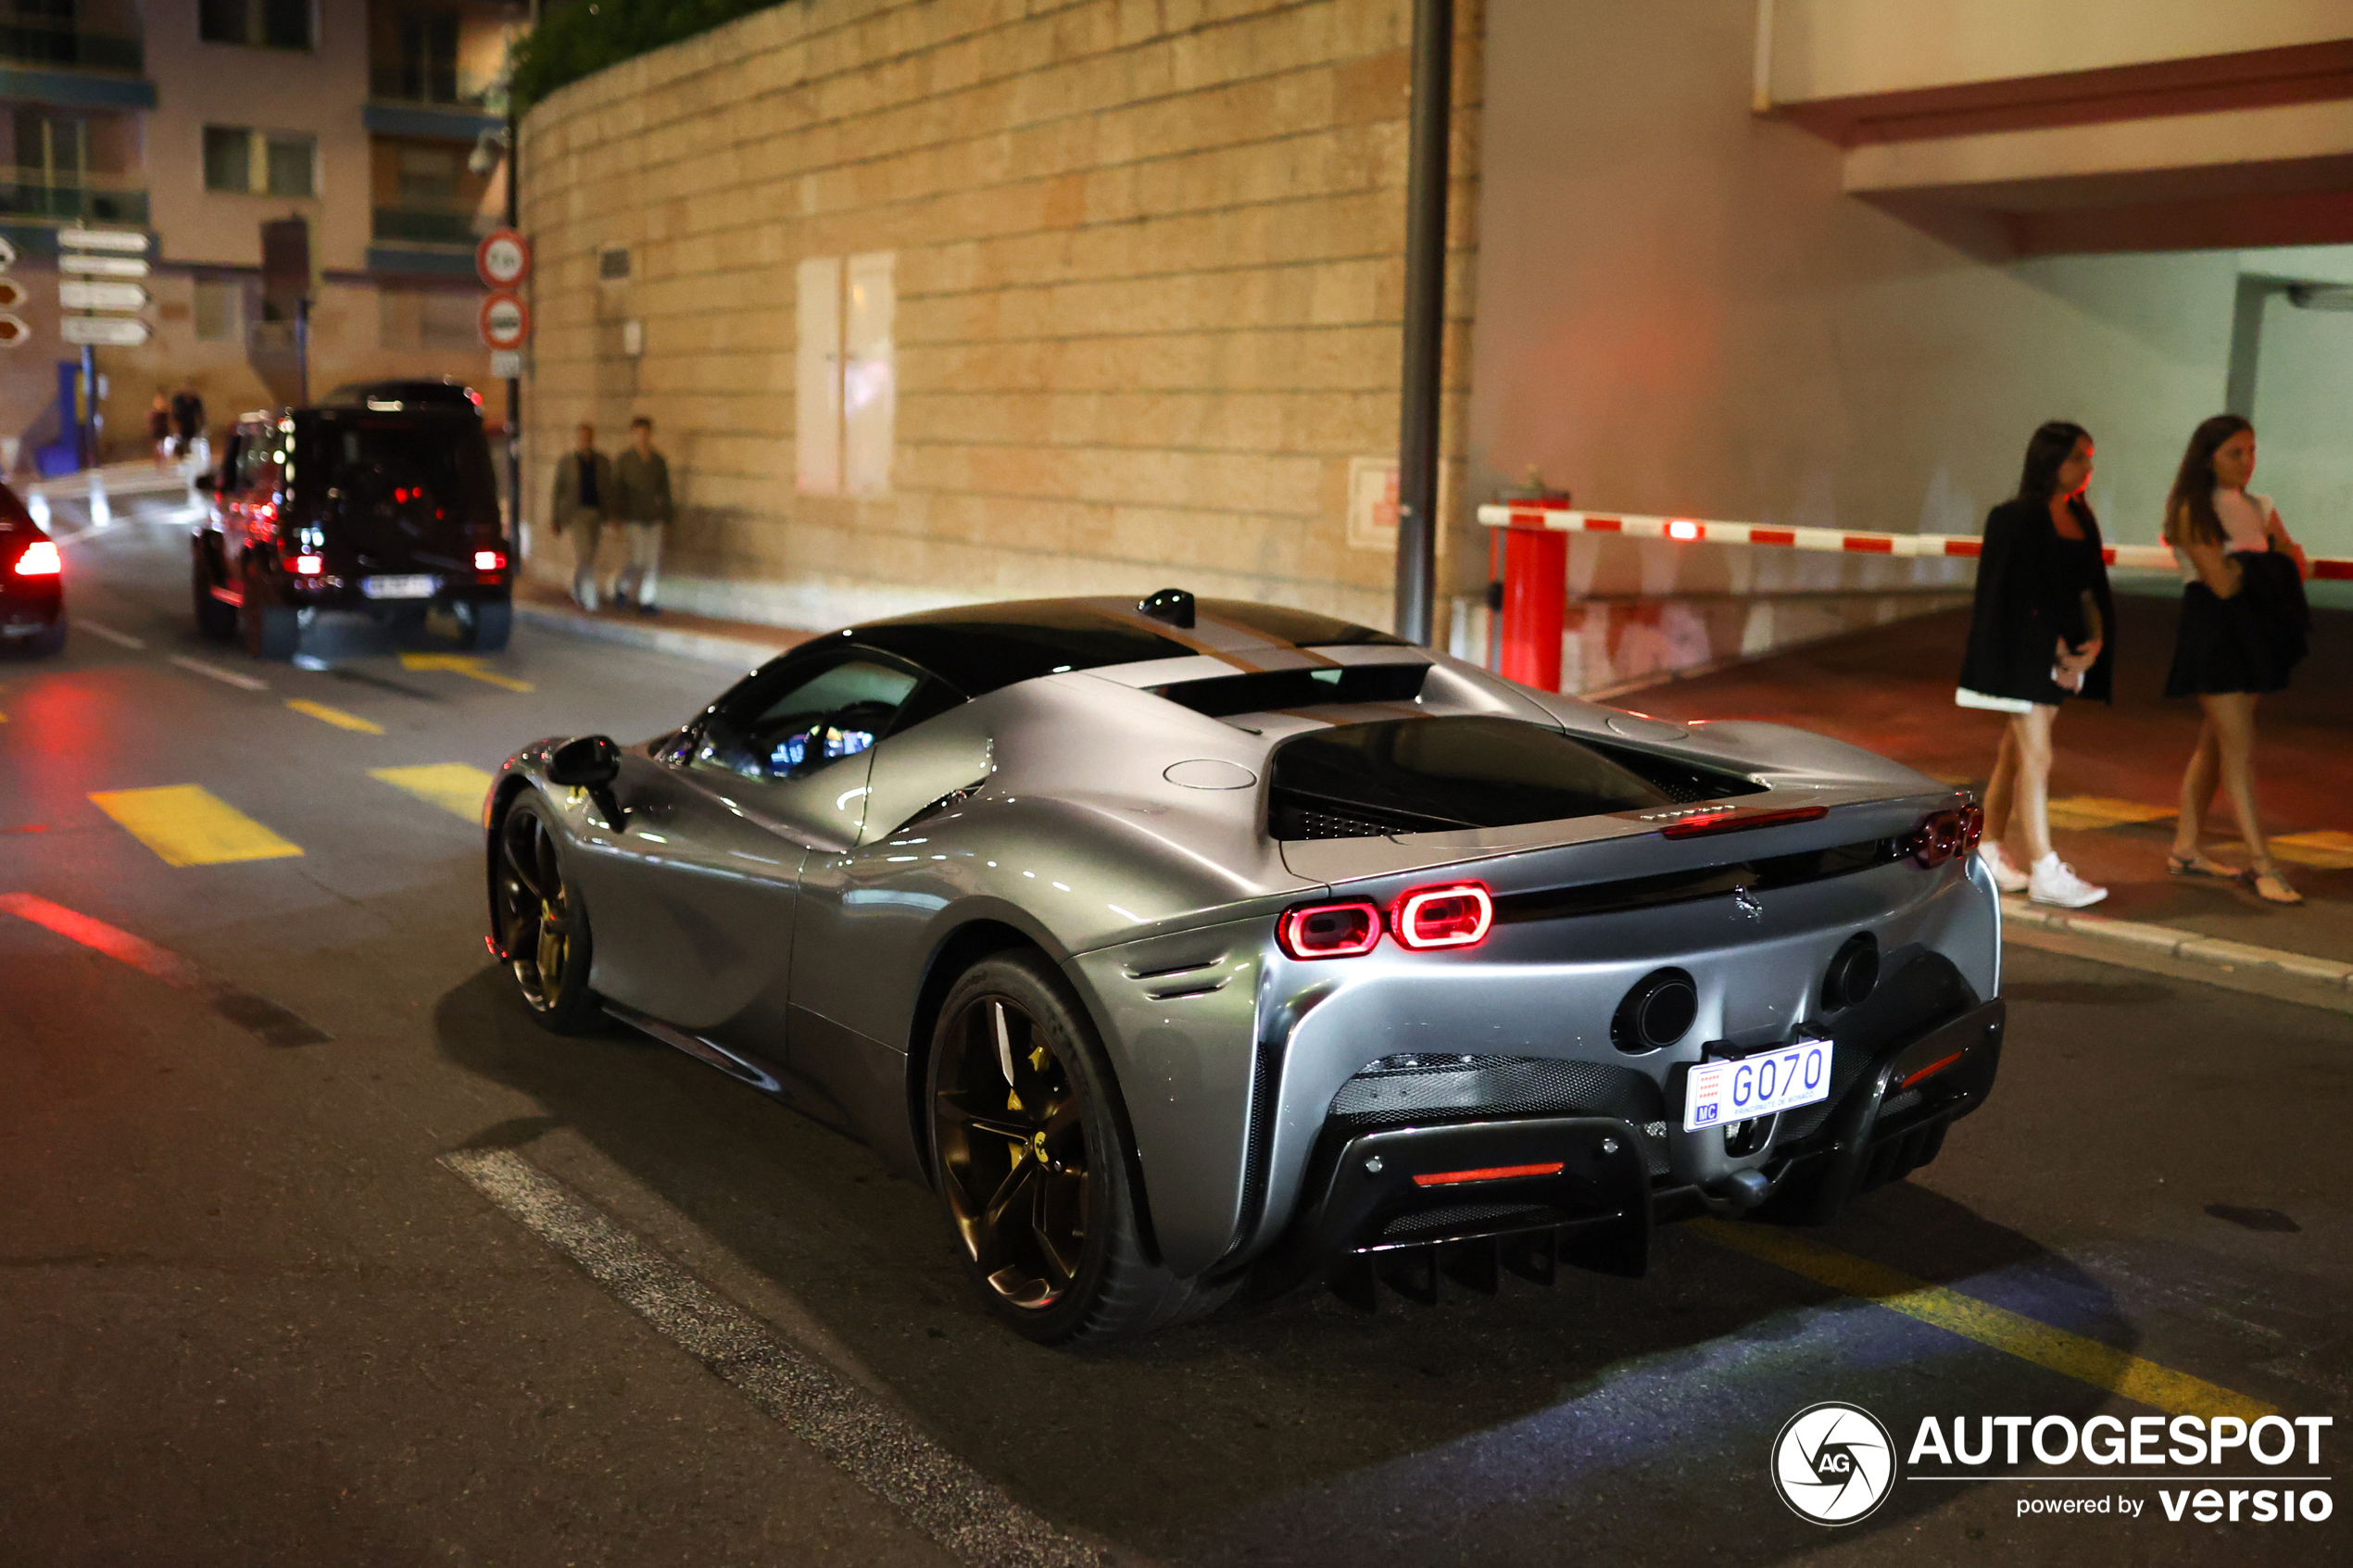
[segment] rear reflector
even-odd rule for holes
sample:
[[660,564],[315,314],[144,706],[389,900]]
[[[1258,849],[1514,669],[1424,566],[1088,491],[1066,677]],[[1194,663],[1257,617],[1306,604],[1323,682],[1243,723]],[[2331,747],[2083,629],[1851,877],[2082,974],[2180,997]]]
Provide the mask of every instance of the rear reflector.
[[1677,839],[1819,820],[1828,813],[1822,805],[1777,809],[1754,809],[1732,807],[1680,819],[1666,825],[1660,832],[1665,838]]
[[1467,883],[1410,890],[1399,898],[1392,909],[1391,927],[1401,944],[1416,950],[1477,946],[1489,934],[1494,913],[1490,891],[1481,884]]
[[52,541],[41,540],[29,545],[13,565],[12,571],[19,577],[52,576],[61,573],[61,558],[57,546]]
[[1557,1175],[1564,1170],[1564,1161],[1553,1162],[1466,1170],[1443,1173],[1416,1174],[1412,1179],[1416,1185],[1424,1187],[1441,1186],[1518,1178]]
[[1369,902],[1359,900],[1302,907],[1286,911],[1277,922],[1277,943],[1291,959],[1309,960],[1358,956],[1370,952],[1379,942],[1382,931],[1380,910]]
[[1964,1053],[1956,1052],[1933,1062],[1906,1076],[1897,1085],[1898,1090],[1907,1089],[1918,1083],[1944,1070],[1961,1060]]

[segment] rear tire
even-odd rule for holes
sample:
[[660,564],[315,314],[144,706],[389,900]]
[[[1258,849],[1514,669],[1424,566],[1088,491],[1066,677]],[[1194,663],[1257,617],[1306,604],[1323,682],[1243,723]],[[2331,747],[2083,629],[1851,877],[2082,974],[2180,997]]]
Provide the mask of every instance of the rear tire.
[[1112,1074],[1087,1015],[1042,954],[1015,950],[986,958],[960,977],[942,1006],[929,1053],[925,1088],[932,1168],[959,1254],[990,1314],[1027,1338],[1048,1345],[1101,1343],[1137,1336],[1213,1309],[1233,1293],[1234,1286],[1208,1287],[1177,1277],[1149,1256],[1142,1234],[1130,1144]]
[[508,646],[511,633],[512,610],[510,602],[504,600],[461,602],[457,608],[460,644],[470,650],[484,652],[501,651]]
[[68,633],[66,621],[60,619],[29,639],[29,648],[32,657],[48,657],[60,653],[66,646]]
[[239,607],[237,620],[245,649],[254,657],[273,660],[289,660],[299,648],[300,624],[297,612],[290,607],[271,604],[263,598],[258,584],[248,577],[243,604]]
[[212,577],[205,559],[202,546],[198,545],[192,559],[192,591],[195,618],[199,633],[209,640],[224,642],[234,636],[238,631],[236,608],[214,597]]

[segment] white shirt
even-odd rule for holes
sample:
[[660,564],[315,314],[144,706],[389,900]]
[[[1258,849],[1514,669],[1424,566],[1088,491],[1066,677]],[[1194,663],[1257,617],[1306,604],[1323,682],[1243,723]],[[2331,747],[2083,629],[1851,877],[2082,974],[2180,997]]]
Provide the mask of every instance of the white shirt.
[[[2262,551],[2270,549],[2270,526],[2276,519],[2276,508],[2269,496],[2240,490],[2216,489],[2212,496],[2216,515],[2224,531],[2223,548],[2227,551]],[[2198,581],[2198,573],[2185,554],[2176,546],[2172,551],[2184,583]]]

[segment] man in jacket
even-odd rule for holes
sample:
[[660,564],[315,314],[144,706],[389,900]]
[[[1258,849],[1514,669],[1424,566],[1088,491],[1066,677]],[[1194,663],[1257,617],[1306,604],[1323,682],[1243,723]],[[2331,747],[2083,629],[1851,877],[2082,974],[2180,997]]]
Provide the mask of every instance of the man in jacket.
[[573,595],[584,608],[593,611],[598,607],[596,558],[605,519],[610,510],[615,494],[615,476],[610,459],[596,448],[593,425],[585,421],[577,427],[575,450],[558,461],[555,469],[550,505],[551,526],[559,536],[572,530],[576,561]]
[[652,421],[642,415],[632,421],[631,444],[615,463],[615,514],[627,528],[629,562],[615,584],[614,598],[620,605],[634,603],[641,615],[658,614],[655,598],[663,536],[673,511],[666,458],[652,445]]

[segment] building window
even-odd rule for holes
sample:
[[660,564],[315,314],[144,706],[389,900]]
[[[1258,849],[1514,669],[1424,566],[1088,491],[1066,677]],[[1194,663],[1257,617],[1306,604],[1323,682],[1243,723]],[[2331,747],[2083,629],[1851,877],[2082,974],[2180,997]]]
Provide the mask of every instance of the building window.
[[280,196],[308,197],[316,194],[316,142],[308,135],[262,132],[242,127],[207,126],[202,133],[206,185],[208,190]]
[[310,0],[199,0],[199,34],[202,41],[260,47],[308,50],[312,45]]
[[399,147],[396,164],[397,201],[402,207],[446,208],[457,203],[459,186],[459,151],[454,148],[430,147]]
[[194,333],[199,341],[232,342],[242,337],[242,286],[233,280],[198,278],[194,284]]

